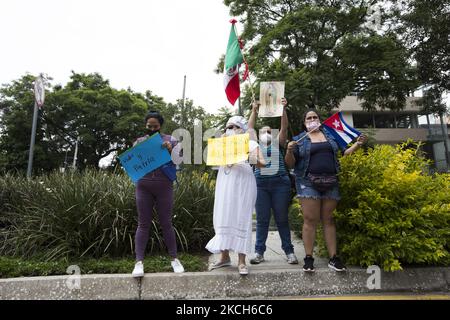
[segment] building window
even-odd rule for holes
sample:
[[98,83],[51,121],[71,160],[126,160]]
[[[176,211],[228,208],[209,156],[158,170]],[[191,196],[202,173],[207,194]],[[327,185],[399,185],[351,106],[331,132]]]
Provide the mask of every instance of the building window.
[[375,114],[375,128],[395,128],[395,119],[394,115],[390,114]]
[[377,113],[353,113],[353,124],[355,128],[413,128],[417,127],[417,121],[415,115],[411,114],[399,114]]
[[411,115],[405,114],[403,115],[396,115],[396,120],[397,128],[412,128],[412,119]]
[[369,113],[353,113],[353,124],[355,128],[367,128],[372,127],[372,129],[374,125],[373,120],[373,115]]

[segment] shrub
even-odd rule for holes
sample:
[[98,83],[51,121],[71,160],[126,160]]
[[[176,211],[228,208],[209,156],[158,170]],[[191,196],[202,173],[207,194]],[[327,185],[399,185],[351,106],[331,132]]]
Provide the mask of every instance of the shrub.
[[[137,216],[134,192],[135,187],[126,175],[87,170],[83,173],[54,173],[34,179],[29,179],[8,175],[0,178],[2,205],[2,222],[4,227],[0,229],[0,255],[7,255],[27,257],[39,257],[47,261],[67,257],[96,257],[107,256],[116,257],[134,254],[134,236],[137,225]],[[179,177],[179,183],[175,188],[175,204],[173,221],[179,246],[182,251],[193,250],[200,250],[212,234],[212,215],[214,196],[213,188],[214,182],[209,176],[193,173],[188,176],[182,173]],[[156,218],[154,220],[148,248],[151,252],[164,250],[163,241]]]
[[[337,228],[338,246],[341,256],[350,264],[364,266],[377,264],[387,271],[402,270],[402,264],[430,264],[437,265],[450,263],[450,174],[429,175],[426,168],[428,163],[419,153],[419,145],[412,149],[410,143],[396,146],[379,145],[365,153],[360,150],[352,155],[341,158],[340,189],[342,197],[334,216]],[[318,240],[321,252],[325,251],[323,237],[319,235]]]
[[[34,259],[25,259],[9,257],[0,257],[0,278],[25,277],[36,276],[67,275],[66,269],[71,265],[75,265],[79,267],[82,275],[88,274],[130,273],[134,266],[134,262],[132,258],[108,259],[93,259],[93,258],[78,260],[59,259],[51,261],[45,262]],[[166,256],[160,256],[148,256],[144,259],[145,269],[145,273],[164,272],[171,272],[170,258]],[[180,254],[178,257],[182,263],[186,271],[192,272],[199,271],[206,271],[207,267],[207,263],[200,257],[187,254]]]
[[301,208],[299,199],[296,196],[292,201],[289,207],[288,212],[290,228],[297,236],[301,237],[302,235],[303,220],[303,216],[301,212]]

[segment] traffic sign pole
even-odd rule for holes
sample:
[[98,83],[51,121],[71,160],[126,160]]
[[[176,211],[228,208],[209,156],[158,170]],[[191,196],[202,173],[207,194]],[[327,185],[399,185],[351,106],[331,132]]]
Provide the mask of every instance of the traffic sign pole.
[[27,173],[27,178],[31,178],[33,162],[34,149],[36,132],[37,126],[38,108],[42,107],[45,97],[45,89],[43,81],[42,74],[36,78],[34,86],[35,99],[33,117],[32,130],[30,144],[28,164]]
[[27,173],[27,177],[30,178],[32,173],[32,169],[33,159],[35,140],[37,123],[38,110],[38,106],[36,102],[35,101],[34,106],[33,120],[31,138],[30,144],[29,155]]

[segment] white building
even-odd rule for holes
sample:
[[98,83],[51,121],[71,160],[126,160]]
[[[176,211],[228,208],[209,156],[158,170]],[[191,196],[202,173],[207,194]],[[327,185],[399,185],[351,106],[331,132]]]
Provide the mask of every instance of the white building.
[[[445,154],[445,148],[440,124],[419,124],[420,107],[416,102],[421,98],[413,97],[407,97],[406,106],[402,111],[393,112],[388,110],[372,112],[364,111],[361,106],[362,100],[357,100],[357,96],[347,96],[340,104],[339,110],[341,111],[345,121],[350,125],[358,129],[363,129],[374,128],[376,142],[382,144],[394,144],[411,139],[424,142],[425,144],[423,148],[429,158],[433,160],[435,169],[439,171],[443,171],[447,170]],[[449,130],[447,130],[447,138],[450,142],[449,135]],[[446,129],[450,124],[445,124]]]

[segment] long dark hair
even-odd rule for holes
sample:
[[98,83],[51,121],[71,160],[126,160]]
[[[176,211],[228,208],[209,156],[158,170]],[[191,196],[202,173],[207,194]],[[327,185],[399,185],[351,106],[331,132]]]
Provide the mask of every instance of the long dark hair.
[[161,126],[162,126],[164,122],[164,118],[162,116],[159,112],[160,111],[149,111],[145,118],[145,123],[147,123],[147,120],[151,118],[157,119],[160,125]]
[[313,112],[316,113],[319,119],[320,122],[321,120],[321,118],[319,112],[316,108],[311,108],[310,106],[304,113],[302,117],[302,122],[301,127],[302,131],[307,131],[307,129],[305,125],[306,117],[309,112]]

